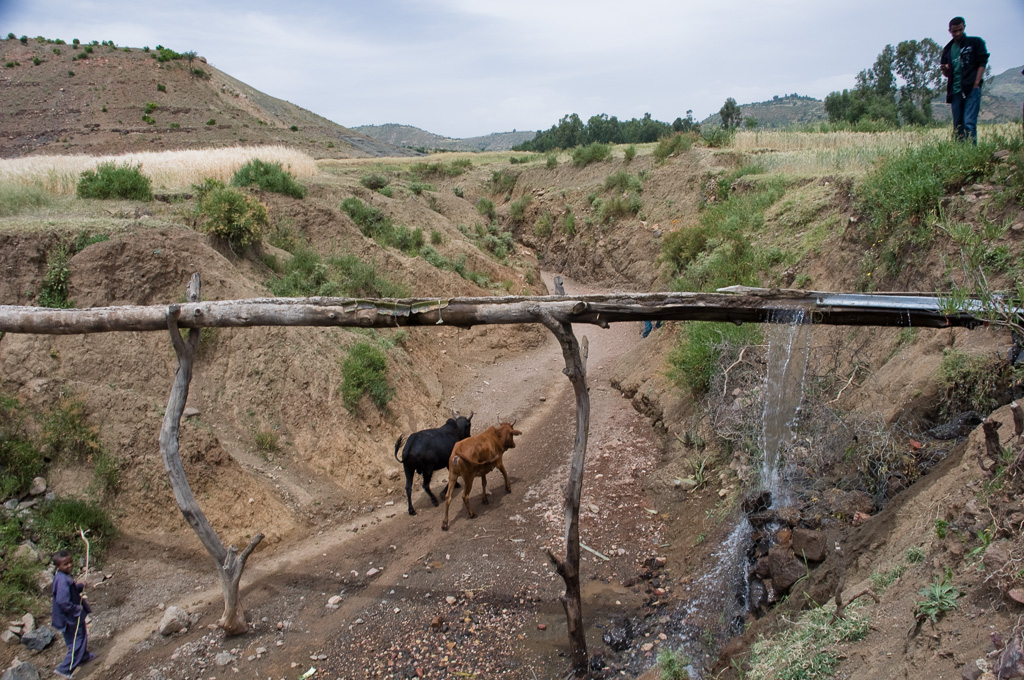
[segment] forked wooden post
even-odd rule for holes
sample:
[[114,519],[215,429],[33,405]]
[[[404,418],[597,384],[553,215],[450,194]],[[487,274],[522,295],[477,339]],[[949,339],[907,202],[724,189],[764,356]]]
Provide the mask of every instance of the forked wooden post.
[[[240,554],[234,546],[225,547],[200,508],[188,483],[180,456],[179,441],[180,422],[188,396],[194,361],[201,334],[198,329],[192,329],[187,340],[183,339],[178,328],[179,305],[173,304],[167,308],[167,325],[179,363],[159,436],[160,450],[177,503],[184,517],[193,529],[216,564],[225,601],[224,613],[217,624],[228,635],[240,635],[249,630],[239,599],[239,582],[248,557],[265,536],[258,532]],[[186,296],[189,302],[196,303],[200,297],[200,280],[197,272],[189,282]]]
[[571,467],[564,494],[565,538],[565,558],[561,559],[548,549],[548,557],[565,583],[566,591],[559,599],[566,613],[569,646],[573,669],[577,676],[585,675],[588,667],[588,656],[583,619],[579,568],[580,558],[579,511],[581,499],[584,467],[589,431],[590,406],[589,391],[586,381],[587,337],[583,338],[582,347],[577,341],[569,323],[561,323],[545,312],[537,310],[541,321],[555,336],[561,345],[566,367],[564,371],[573,386],[576,399],[576,419],[577,423]]

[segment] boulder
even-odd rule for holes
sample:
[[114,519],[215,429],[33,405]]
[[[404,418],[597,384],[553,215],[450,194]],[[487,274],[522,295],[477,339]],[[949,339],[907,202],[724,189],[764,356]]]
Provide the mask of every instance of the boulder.
[[41,477],[35,477],[32,481],[29,491],[29,494],[33,496],[37,496],[46,492],[47,488],[47,482],[45,478]]
[[790,587],[806,574],[806,568],[803,562],[796,557],[790,547],[776,545],[769,550],[768,559],[771,575],[771,581],[773,589],[780,594],[787,592]]
[[827,539],[825,532],[797,527],[793,529],[792,536],[792,547],[795,554],[799,557],[803,557],[808,560],[814,562],[822,562],[826,557],[828,552]]
[[32,651],[40,651],[52,642],[54,635],[54,631],[46,625],[42,625],[29,633],[24,634],[21,638],[22,644]]
[[191,623],[191,619],[187,612],[173,605],[166,609],[159,625],[158,630],[161,635],[167,636],[182,631],[187,630]]
[[0,680],[40,680],[40,675],[37,669],[29,662],[21,662],[15,659],[14,663],[0,675]]

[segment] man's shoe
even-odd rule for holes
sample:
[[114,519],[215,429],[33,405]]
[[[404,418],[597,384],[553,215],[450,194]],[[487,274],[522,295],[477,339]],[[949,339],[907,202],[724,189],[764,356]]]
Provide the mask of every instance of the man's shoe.
[[60,677],[65,678],[69,678],[69,679],[73,677],[71,673],[66,673],[56,670],[54,670],[54,674]]

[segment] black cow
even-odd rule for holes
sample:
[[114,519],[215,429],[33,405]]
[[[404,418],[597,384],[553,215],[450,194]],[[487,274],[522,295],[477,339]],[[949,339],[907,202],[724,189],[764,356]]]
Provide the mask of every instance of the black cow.
[[450,417],[443,426],[416,432],[409,436],[402,453],[402,459],[397,456],[403,441],[403,436],[399,436],[395,444],[395,458],[404,466],[406,481],[406,489],[409,515],[416,515],[411,499],[411,493],[414,475],[418,472],[423,476],[423,488],[429,496],[434,506],[438,506],[439,502],[429,488],[432,475],[436,470],[447,468],[452,449],[457,442],[470,436],[472,411],[469,416]]

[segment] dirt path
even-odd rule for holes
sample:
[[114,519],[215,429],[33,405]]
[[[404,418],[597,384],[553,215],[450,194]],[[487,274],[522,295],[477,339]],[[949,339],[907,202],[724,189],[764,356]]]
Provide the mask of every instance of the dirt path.
[[[421,489],[414,487],[415,518],[406,515],[403,498],[392,497],[360,517],[253,560],[243,580],[243,601],[255,626],[251,634],[230,640],[208,627],[220,615],[221,599],[207,558],[167,562],[170,583],[154,578],[153,593],[140,588],[132,596],[151,601],[136,623],[118,628],[110,641],[96,643],[102,665],[90,670],[93,677],[144,678],[296,677],[315,666],[317,678],[492,677],[549,678],[567,670],[564,614],[556,599],[565,589],[546,558],[546,548],[563,554],[562,494],[574,440],[574,400],[557,341],[551,336],[540,350],[499,362],[467,367],[467,388],[455,401],[462,412],[474,410],[474,432],[502,419],[515,419],[523,434],[505,458],[513,490],[507,495],[498,476],[491,475],[490,504],[482,507],[479,484],[470,498],[479,517],[469,520],[457,498],[453,500],[450,532],[440,531],[443,507],[433,508]],[[611,365],[639,337],[638,324],[618,324],[609,329],[575,328],[590,339],[591,428],[581,522],[582,542],[603,556],[584,551],[585,612],[591,653],[602,649],[601,636],[616,619],[634,616],[650,599],[643,589],[622,587],[659,548],[663,526],[641,489],[641,480],[657,463],[661,446],[649,425],[607,381]],[[201,614],[199,622],[188,634],[164,639],[153,632],[161,614],[153,599]],[[437,475],[433,485],[436,494],[444,484]],[[588,291],[567,281],[568,291]],[[328,606],[329,597],[341,596],[336,606]],[[657,651],[656,646],[645,651],[649,661]]]

